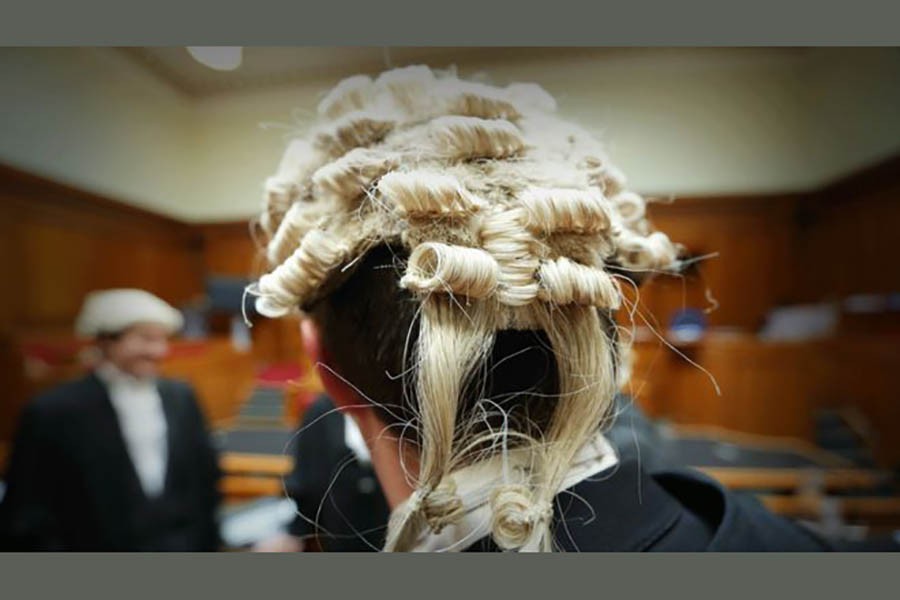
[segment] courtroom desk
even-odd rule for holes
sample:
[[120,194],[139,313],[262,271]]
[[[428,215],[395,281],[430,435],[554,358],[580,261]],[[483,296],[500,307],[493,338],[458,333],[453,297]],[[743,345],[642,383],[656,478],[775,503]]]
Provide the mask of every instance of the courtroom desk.
[[[880,467],[891,467],[900,464],[900,404],[892,379],[900,368],[900,337],[893,335],[844,334],[835,337],[806,341],[767,341],[747,332],[710,330],[701,340],[688,343],[671,342],[671,349],[644,328],[638,331],[633,348],[632,380],[625,388],[650,417],[685,425],[708,425],[738,432],[813,441],[815,412],[823,408],[857,407],[867,418],[875,435],[866,441],[871,444]],[[720,396],[709,376],[714,377],[721,391]],[[700,365],[707,373],[690,362]]]
[[721,467],[735,466],[755,468],[795,468],[814,467],[829,468],[852,467],[857,465],[841,455],[825,450],[811,442],[799,439],[738,432],[711,425],[680,425],[667,424],[659,426],[661,451],[666,453],[674,463],[698,466]]
[[853,408],[864,417],[870,443],[877,465],[900,469],[900,395],[897,384],[897,375],[900,371],[900,335],[886,333],[882,334],[845,334],[822,342],[823,384],[819,390],[820,405],[832,408]]
[[[633,390],[637,401],[652,418],[664,418],[674,423],[713,425],[734,431],[807,440],[813,439],[813,415],[816,393],[821,384],[820,352],[815,344],[762,341],[752,334],[712,330],[696,342],[684,343],[672,342],[671,349],[654,337],[638,336],[634,344],[634,360],[632,382],[625,391]],[[720,396],[712,379],[713,376],[721,392]]]
[[844,492],[858,490],[870,490],[890,482],[890,475],[869,470],[848,468],[842,469],[798,468],[708,467],[698,467],[698,469],[730,489],[739,490],[796,491],[815,489],[825,491]]
[[292,470],[294,463],[294,457],[287,455],[267,455],[231,452],[227,452],[220,455],[220,467],[223,472],[232,475],[255,475],[275,477],[284,477]]
[[677,464],[710,467],[731,467],[780,469],[791,468],[810,468],[827,466],[807,455],[784,449],[774,448],[770,449],[742,446],[728,442],[711,439],[687,437],[674,439],[664,445],[664,451],[669,459]]
[[239,427],[213,431],[213,442],[219,453],[220,468],[223,474],[219,487],[226,504],[230,505],[250,499],[266,497],[280,497],[285,495],[283,480],[293,466],[294,454],[293,442],[296,438],[296,430],[284,427]]
[[892,497],[845,497],[838,498],[812,494],[784,495],[765,495],[759,496],[760,501],[771,511],[793,519],[816,519],[838,517],[845,524],[863,524],[873,531],[877,531],[883,528],[894,530],[900,528],[900,498]]
[[223,474],[219,487],[227,506],[258,498],[287,497],[284,480],[293,468],[294,460],[292,456],[286,456],[232,453],[222,453],[220,457],[220,468]]
[[220,481],[219,490],[223,497],[225,505],[230,505],[250,499],[286,496],[283,478],[253,476],[227,475]]

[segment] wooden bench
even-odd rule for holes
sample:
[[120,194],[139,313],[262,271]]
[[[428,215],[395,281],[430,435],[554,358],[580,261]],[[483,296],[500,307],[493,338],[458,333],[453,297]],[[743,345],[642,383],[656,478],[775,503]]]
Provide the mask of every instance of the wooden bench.
[[223,453],[220,457],[220,465],[223,475],[219,488],[227,503],[271,496],[283,496],[285,492],[283,479],[293,469],[294,459],[289,456],[234,453]]
[[226,475],[220,482],[219,489],[223,496],[226,504],[244,500],[266,497],[285,495],[284,484],[280,478],[236,475]]
[[888,480],[888,475],[876,471],[847,468],[812,469],[806,468],[755,468],[733,467],[702,467],[698,469],[733,490],[765,490],[775,492],[786,492],[813,489],[824,491],[848,491],[874,488]]
[[289,456],[251,454],[239,453],[223,453],[220,459],[220,467],[224,473],[235,475],[249,475],[275,477],[282,477],[288,474],[293,467],[293,458]]
[[837,514],[842,521],[855,524],[863,524],[875,528],[887,527],[892,529],[900,528],[900,497],[833,497],[801,494],[784,496],[776,495],[763,495],[759,498],[769,510],[790,518],[818,520],[827,514]]

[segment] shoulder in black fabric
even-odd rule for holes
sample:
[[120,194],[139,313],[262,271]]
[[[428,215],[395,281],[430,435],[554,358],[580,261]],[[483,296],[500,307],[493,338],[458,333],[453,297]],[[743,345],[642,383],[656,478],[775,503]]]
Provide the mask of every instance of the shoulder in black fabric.
[[[555,539],[558,550],[565,552],[631,552],[635,551],[696,552],[702,551],[723,552],[803,551],[808,552],[831,550],[831,545],[803,527],[770,512],[753,498],[728,491],[715,481],[696,471],[683,469],[655,472],[651,475],[642,469],[635,460],[625,459],[616,467],[582,482],[558,495],[555,514]],[[499,551],[487,537],[474,545],[468,551]]]
[[715,525],[715,534],[706,550],[713,552],[812,552],[833,550],[830,544],[805,528],[769,511],[752,496],[729,491],[707,476],[688,468],[655,474],[654,478],[685,506],[687,510],[711,520]]
[[[616,466],[579,483],[557,495],[554,522],[556,548],[562,552],[628,552],[661,550],[666,551],[703,551],[712,537],[711,529],[705,525],[705,520],[689,514],[685,506],[639,466],[637,460],[625,459]],[[471,546],[468,551],[499,551],[488,537]]]

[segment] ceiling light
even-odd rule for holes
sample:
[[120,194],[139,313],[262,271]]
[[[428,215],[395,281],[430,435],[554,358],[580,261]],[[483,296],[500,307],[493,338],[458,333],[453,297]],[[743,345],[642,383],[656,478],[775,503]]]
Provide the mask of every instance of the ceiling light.
[[240,65],[242,61],[242,47],[210,46],[212,47],[187,47],[188,52],[199,62],[212,69],[226,71],[237,69]]

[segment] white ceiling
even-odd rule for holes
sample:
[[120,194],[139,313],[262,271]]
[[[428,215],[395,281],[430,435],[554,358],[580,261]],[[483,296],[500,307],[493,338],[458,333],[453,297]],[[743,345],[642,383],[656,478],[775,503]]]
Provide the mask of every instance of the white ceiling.
[[201,64],[192,58],[184,47],[135,47],[121,50],[181,91],[191,96],[200,97],[226,92],[246,91],[269,87],[302,84],[314,80],[338,77],[352,73],[381,71],[388,66],[418,62],[451,62],[461,58],[482,57],[510,52],[504,49],[464,48],[398,48],[374,47],[244,47],[243,63],[235,71],[216,71]]
[[703,49],[546,47],[542,48],[478,47],[245,47],[242,66],[233,71],[217,71],[203,65],[192,58],[184,47],[129,47],[120,49],[140,66],[150,71],[184,94],[200,98],[225,93],[259,90],[265,88],[307,84],[313,81],[338,78],[362,72],[377,73],[389,67],[420,63],[440,67],[452,64],[487,65],[498,62],[511,63],[532,60],[556,60],[579,57],[606,59],[629,57],[639,54],[692,53],[721,60],[755,60],[761,57],[781,59],[804,52],[798,48],[785,49],[759,48],[734,49],[708,48]]
[[101,48],[0,49],[0,77],[10,92],[0,95],[0,160],[11,165],[180,218],[199,221],[245,218],[258,209],[261,184],[280,160],[288,133],[306,118],[296,107],[314,107],[321,93],[342,77],[363,71],[374,75],[388,67],[420,62],[439,68],[455,64],[466,79],[481,72],[499,82],[536,81],[557,97],[562,113],[597,134],[638,191],[652,195],[706,196],[804,191],[899,152],[900,55],[896,49],[534,48],[247,48],[244,64],[234,72],[217,72],[196,62],[184,48]]

